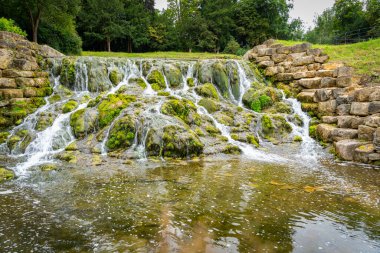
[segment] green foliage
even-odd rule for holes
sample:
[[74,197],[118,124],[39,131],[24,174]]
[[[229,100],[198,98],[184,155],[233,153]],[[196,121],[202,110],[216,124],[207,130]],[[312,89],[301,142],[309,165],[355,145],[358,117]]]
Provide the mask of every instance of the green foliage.
[[224,53],[233,54],[238,54],[239,50],[241,49],[239,43],[233,38],[232,37],[230,41],[229,41],[224,49]]
[[261,112],[262,109],[260,100],[256,100],[252,101],[251,105],[251,109],[256,112]]
[[18,27],[12,19],[7,19],[2,17],[1,19],[0,17],[0,31],[6,31],[18,34],[23,36],[27,36],[26,32],[24,31],[19,27]]
[[316,138],[317,137],[316,132],[317,125],[312,125],[314,126],[309,126],[309,136],[313,138]]

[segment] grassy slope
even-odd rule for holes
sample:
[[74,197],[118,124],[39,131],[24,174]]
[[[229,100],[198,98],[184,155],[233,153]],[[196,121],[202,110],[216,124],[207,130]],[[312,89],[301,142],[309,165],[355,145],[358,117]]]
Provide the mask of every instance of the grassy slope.
[[[321,48],[324,52],[330,56],[330,62],[342,62],[350,66],[354,67],[358,74],[375,75],[380,75],[380,39],[375,39],[365,42],[357,43],[353,44],[341,45],[332,45],[314,44],[313,47],[316,48]],[[277,42],[288,46],[301,43],[303,42],[298,41],[284,41],[280,40]]]
[[242,57],[236,55],[228,54],[223,54],[201,53],[178,52],[158,52],[136,53],[113,52],[99,52],[85,51],[81,53],[84,56],[88,56],[111,57],[118,57],[141,58],[159,58],[182,59],[239,59]]

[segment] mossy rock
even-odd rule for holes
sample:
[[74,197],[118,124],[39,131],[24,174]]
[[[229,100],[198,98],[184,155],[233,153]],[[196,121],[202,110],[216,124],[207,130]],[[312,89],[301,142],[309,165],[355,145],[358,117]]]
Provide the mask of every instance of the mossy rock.
[[219,100],[218,92],[217,91],[214,85],[210,83],[207,83],[196,87],[195,90],[198,94],[204,97],[211,98],[216,99],[214,100]]
[[225,65],[221,62],[217,62],[213,64],[212,69],[212,79],[215,84],[219,89],[223,97],[228,98],[229,96],[229,79],[227,73],[227,71]]
[[288,135],[292,132],[292,128],[291,126],[282,115],[273,115],[270,117],[267,115],[263,115],[261,119],[262,133],[264,134],[264,138],[276,143],[280,142],[286,138],[288,137]]
[[218,135],[216,134],[221,134],[221,131],[217,128],[214,126],[209,124],[209,125],[206,126],[206,131],[213,136]]
[[165,64],[163,68],[167,81],[170,87],[175,88],[180,86],[182,82],[182,74],[180,69],[176,66],[172,64]]
[[74,151],[66,151],[64,152],[63,152],[57,155],[57,158],[63,161],[66,161],[70,163],[75,163],[73,164],[77,163],[77,159],[78,153]]
[[301,103],[301,106],[302,110],[307,112],[311,117],[318,114],[318,103]]
[[301,136],[296,135],[295,137],[294,135],[293,142],[302,142],[303,140]]
[[13,171],[11,170],[10,170],[0,167],[0,183],[5,181],[14,179],[15,175]]
[[187,124],[193,124],[200,125],[201,123],[201,119],[200,115],[196,112],[196,107],[192,101],[185,99],[180,100],[178,99],[170,99],[163,104],[161,108],[161,112],[164,114],[177,117],[183,121]]
[[135,123],[131,116],[125,116],[114,123],[112,128],[110,131],[108,139],[106,143],[107,148],[111,151],[118,149],[126,149],[132,146],[135,136],[136,129],[135,128]]
[[51,164],[44,164],[39,166],[40,170],[43,171],[53,171],[58,170],[58,165],[53,163],[49,163]]
[[317,125],[312,125],[310,126],[309,127],[309,136],[313,138],[317,138],[317,133],[316,128],[317,130]]
[[125,76],[116,69],[112,69],[114,70],[111,70],[109,74],[109,78],[110,80],[113,85],[118,85],[123,79],[124,77]]
[[60,77],[60,82],[67,87],[73,87],[75,83],[76,77],[75,65],[76,59],[71,57],[66,57],[62,59]]
[[158,70],[155,70],[151,71],[147,78],[147,80],[151,86],[153,90],[157,91],[166,89],[166,85],[164,77],[162,73]]
[[95,130],[97,119],[98,121],[98,115],[97,111],[89,108],[85,108],[87,109],[81,109],[71,114],[70,119],[70,125],[74,133],[75,137],[80,138],[87,136],[87,135]]
[[234,118],[230,116],[232,116],[233,115],[229,115],[224,112],[226,111],[221,111],[219,112],[215,115],[214,115],[218,122],[219,122],[224,125],[229,126],[233,126],[234,124]]
[[258,137],[252,134],[247,134],[246,138],[248,143],[249,143],[257,147],[259,147],[259,141]]
[[190,87],[194,87],[195,85],[194,79],[192,78],[188,78],[187,81],[187,85]]
[[28,130],[24,129],[25,130],[20,130],[14,134],[14,135],[9,138],[7,144],[8,148],[12,151],[17,149],[18,150],[23,152],[30,143],[32,141],[32,137],[29,132]]
[[232,144],[228,144],[223,150],[222,152],[225,154],[233,154],[238,155],[236,154],[241,154],[242,151],[241,150],[238,146]]
[[273,105],[274,103],[279,101],[282,99],[282,95],[280,91],[277,90],[272,87],[266,87],[258,90],[251,88],[244,94],[242,100],[243,100],[243,104],[248,108],[253,110],[257,112],[261,112],[261,111],[266,109]]
[[180,158],[198,156],[203,152],[203,144],[198,137],[192,130],[179,127],[177,126],[172,125],[164,127],[162,139],[162,146],[161,155],[165,157],[169,157]]
[[170,96],[170,92],[162,91],[160,91],[156,94],[159,96],[166,96],[164,97]]
[[69,144],[69,145],[65,147],[65,151],[74,151],[78,150],[77,141],[73,141],[73,142]]
[[220,110],[220,104],[216,101],[212,99],[208,98],[204,98],[199,101],[198,105],[203,106],[209,113],[213,113],[219,110]]
[[142,89],[146,89],[147,88],[147,84],[145,82],[142,78],[131,78],[128,80],[129,84],[136,84],[142,88]]
[[88,102],[87,107],[94,107],[100,103],[102,99],[102,96],[98,95],[100,96],[98,96],[94,99],[92,99]]
[[284,102],[276,102],[275,104],[265,111],[266,112],[274,114],[279,113],[289,114],[292,113],[292,107],[288,104]]
[[61,100],[61,96],[57,94],[55,94],[50,97],[48,99],[51,104],[55,103]]
[[56,89],[57,92],[61,95],[65,97],[71,97],[73,94],[73,92],[69,89],[66,87],[62,85],[59,85]]
[[65,113],[71,112],[71,111],[75,110],[78,106],[78,102],[74,100],[69,100],[62,108],[62,112]]
[[51,126],[53,123],[56,116],[54,114],[50,113],[41,113],[39,116],[38,120],[36,124],[35,129],[38,131],[42,131]]
[[4,143],[6,141],[10,134],[9,132],[0,132],[0,144]]
[[110,94],[109,96],[100,103],[98,107],[99,117],[99,126],[102,128],[112,122],[114,118],[115,118],[119,115],[121,111],[127,107],[130,103],[136,101],[136,97],[134,96],[127,95],[121,94]]

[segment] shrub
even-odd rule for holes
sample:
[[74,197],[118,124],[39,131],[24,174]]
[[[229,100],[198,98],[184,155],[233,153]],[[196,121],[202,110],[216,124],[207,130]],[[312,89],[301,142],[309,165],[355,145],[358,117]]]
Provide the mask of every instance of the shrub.
[[0,31],[6,31],[18,34],[25,37],[26,35],[27,37],[27,33],[24,31],[19,27],[18,27],[12,19],[0,18]]
[[227,44],[224,50],[224,53],[237,54],[240,49],[241,49],[239,43],[233,38],[231,38],[229,42]]

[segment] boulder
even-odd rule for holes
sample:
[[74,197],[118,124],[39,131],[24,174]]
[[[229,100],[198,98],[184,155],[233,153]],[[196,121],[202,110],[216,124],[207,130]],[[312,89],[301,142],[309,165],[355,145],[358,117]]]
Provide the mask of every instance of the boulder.
[[334,73],[334,71],[332,70],[320,70],[316,72],[316,76],[319,77],[333,77]]
[[336,100],[330,100],[323,102],[319,102],[318,105],[318,111],[322,113],[323,114],[331,114],[335,112],[336,108]]
[[82,109],[77,111],[70,115],[70,125],[73,131],[74,135],[78,138],[83,138],[94,131],[96,126],[96,124],[98,117],[98,113],[96,109],[90,108],[86,108],[88,109]]
[[359,125],[363,124],[364,118],[360,117],[350,116],[337,116],[337,127],[342,128],[349,128],[358,129]]
[[293,80],[293,74],[291,73],[280,73],[276,75],[276,79],[279,81],[289,81]]
[[316,89],[320,88],[321,82],[321,78],[312,78],[308,79],[301,79],[297,81],[297,84],[305,88],[310,89]]
[[353,68],[344,66],[337,68],[337,77],[345,77],[352,76],[353,74]]
[[345,160],[351,161],[354,159],[355,149],[360,146],[368,143],[363,142],[359,140],[349,139],[345,139],[347,140],[341,140],[335,143],[334,142],[335,150],[336,152],[339,157]]
[[358,138],[362,140],[372,141],[374,138],[374,134],[376,129],[374,128],[363,125],[359,125],[358,130]]
[[369,155],[373,153],[374,153],[375,149],[374,145],[371,143],[369,144],[365,144],[360,146],[355,149],[353,160],[357,162],[368,163],[369,161]]
[[376,146],[380,146],[380,127],[377,127],[374,133],[374,137],[373,142]]
[[370,116],[369,116],[365,118],[364,118],[363,122],[364,122],[363,124],[367,126],[375,128],[380,127],[380,114],[375,114]]
[[316,133],[319,140],[320,139],[325,142],[331,142],[332,140],[332,133],[335,128],[336,130],[336,127],[332,125],[328,124],[319,124],[316,129]]
[[12,88],[10,89],[17,88],[17,86],[15,80],[16,79],[8,78],[0,78],[0,89],[5,89]]
[[366,102],[370,101],[370,95],[377,92],[379,93],[380,88],[378,87],[367,87],[365,88],[359,89],[355,91],[354,96],[355,101],[360,102]]
[[357,102],[353,102],[351,105],[350,113],[353,115],[363,116],[367,116],[369,113],[369,108],[370,104],[368,103]]
[[290,46],[284,46],[277,48],[277,53],[280,54],[287,54],[291,53],[292,50]]
[[342,105],[338,105],[336,109],[336,114],[341,116],[345,115],[349,115],[351,110],[351,104],[340,104]]
[[351,104],[354,100],[354,96],[345,94],[346,95],[339,95],[336,97],[337,103],[337,105],[346,104]]
[[308,65],[314,63],[314,56],[310,55],[312,56],[307,56],[294,59],[293,64],[295,66],[301,66]]
[[13,57],[13,52],[11,50],[4,48],[0,48],[0,69],[7,69],[11,65]]
[[321,69],[321,64],[319,63],[312,63],[311,65],[310,63],[307,67],[309,71],[317,71]]
[[341,128],[335,128],[331,133],[331,137],[334,141],[338,141],[348,139],[356,139],[358,136],[358,131],[357,129]]
[[306,52],[307,52],[307,50],[311,49],[311,46],[313,46],[309,43],[304,43],[296,45],[295,45],[291,47],[291,52],[295,53]]

